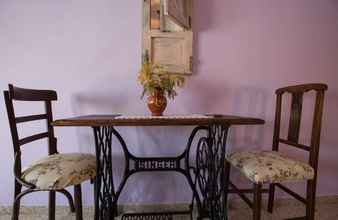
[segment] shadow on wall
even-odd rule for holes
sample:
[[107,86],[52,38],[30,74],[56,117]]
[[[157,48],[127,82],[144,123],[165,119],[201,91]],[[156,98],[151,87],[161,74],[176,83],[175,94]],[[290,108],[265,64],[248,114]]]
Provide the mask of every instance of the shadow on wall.
[[200,52],[199,48],[200,42],[200,34],[205,31],[206,31],[210,28],[212,28],[212,8],[214,4],[214,0],[204,1],[206,0],[195,0],[193,3],[193,69],[195,74],[197,73],[199,68],[197,68],[201,65],[199,57]]
[[[268,90],[255,87],[241,86],[235,88],[229,89],[226,84],[221,81],[216,82],[216,81],[211,82],[204,78],[196,78],[191,82],[187,91],[190,95],[186,101],[186,112],[200,112],[212,114],[222,114],[235,115],[260,118],[264,119],[273,117],[274,112],[268,112],[268,110],[272,108],[267,104],[272,102],[270,98],[275,98],[273,91]],[[259,148],[268,142],[271,143],[272,139],[272,131],[266,132],[273,129],[273,121],[266,121],[266,125],[244,126],[236,126],[232,127],[230,135],[230,147],[234,146],[237,148],[246,147],[250,145],[252,149]]]
[[[255,87],[241,86],[231,89],[228,88],[226,80],[219,78],[213,80],[210,76],[220,76],[220,74],[209,73],[201,72],[200,66],[204,63],[200,59],[200,41],[204,33],[217,28],[219,22],[222,27],[226,26],[230,28],[236,24],[237,16],[238,1],[234,0],[227,1],[222,9],[221,18],[215,16],[220,16],[220,13],[214,13],[221,7],[219,1],[213,0],[206,1],[204,0],[194,0],[193,6],[194,12],[193,16],[194,34],[194,73],[186,89],[186,93],[190,93],[189,100],[186,100],[186,112],[197,112],[215,114],[231,114],[263,118],[264,119],[271,114],[266,110],[270,109],[268,105],[270,97],[274,97],[274,90],[263,89]],[[273,127],[273,122],[267,120],[265,126],[243,126],[235,127],[231,129],[229,146],[244,147],[249,145],[253,148],[259,148],[267,142],[266,136],[271,143],[272,132],[266,133],[267,129],[271,130]]]
[[[125,98],[121,94],[116,96],[115,98],[111,95],[106,95],[110,93],[92,93],[88,94],[82,93],[84,94],[77,94],[72,97],[72,107],[73,115],[79,116],[80,115],[98,114],[102,113],[111,114],[118,114],[120,108],[126,107],[126,102],[124,102]],[[94,152],[94,142],[93,133],[92,129],[84,128],[77,128],[76,130],[77,138],[78,142],[81,147],[81,151],[88,152]],[[82,149],[85,145],[87,149]]]
[[199,46],[200,45],[200,40],[203,36],[203,33],[208,32],[209,30],[217,28],[218,24],[217,22],[221,22],[222,26],[226,25],[230,28],[234,25],[234,21],[236,18],[236,6],[239,2],[235,0],[227,0],[222,9],[222,18],[215,18],[216,13],[215,12],[216,7],[220,7],[219,6],[220,1],[214,0],[193,0],[193,30],[194,34],[193,38],[194,38],[193,42],[194,64],[193,69],[195,74],[199,74],[199,67],[203,64],[200,59],[200,50]]
[[[237,114],[245,116],[254,117],[265,119],[271,117],[267,117],[268,112],[266,111],[271,108],[268,106],[269,98],[275,94],[270,94],[269,90],[251,87],[237,87],[231,95],[233,101],[229,104],[232,106],[231,114]],[[266,133],[267,128],[272,131],[273,126],[273,122],[267,121],[266,120],[265,125],[251,126],[242,126],[236,127],[233,130],[231,138],[231,146],[234,146],[234,148],[245,148],[249,145],[251,149],[259,149],[265,146],[267,142],[270,143],[270,138],[272,141],[272,133]]]
[[211,22],[212,17],[210,14],[212,5],[213,5],[214,0],[207,1],[203,0],[195,0],[193,3],[193,63],[194,61],[193,69],[195,73],[198,72],[198,68],[201,63],[200,64],[199,56],[200,52],[199,51],[200,39],[200,35],[204,30],[205,32],[208,28],[212,28],[211,27],[212,20]]

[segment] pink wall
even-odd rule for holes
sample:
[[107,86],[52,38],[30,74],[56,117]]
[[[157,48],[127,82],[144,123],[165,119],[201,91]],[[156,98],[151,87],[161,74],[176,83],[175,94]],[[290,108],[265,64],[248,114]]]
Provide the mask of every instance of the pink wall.
[[[260,0],[195,0],[195,66],[197,70],[194,76],[190,77],[185,88],[179,91],[179,95],[175,101],[169,103],[167,114],[201,112],[236,114],[260,117],[266,120],[266,126],[240,127],[231,130],[230,149],[249,148],[270,148],[272,136],[273,116],[275,102],[274,90],[279,87],[292,84],[312,82],[328,83],[330,89],[327,95],[321,148],[318,191],[320,195],[338,195],[338,189],[338,145],[338,119],[337,115],[338,103],[338,2],[334,0],[286,0],[282,1]],[[131,0],[112,1],[108,0],[98,1],[33,1],[1,0],[0,5],[0,88],[4,90],[9,82],[25,87],[42,88],[49,88],[57,90],[60,96],[58,103],[54,105],[55,117],[59,118],[88,113],[123,113],[148,114],[144,101],[139,99],[141,89],[136,82],[136,75],[140,66],[141,22],[141,1]],[[160,173],[160,178],[145,174],[131,180],[122,198],[124,202],[158,202],[189,201],[190,193],[183,178]],[[134,152],[142,155],[157,154],[175,155],[183,148],[190,129],[179,128],[159,129],[124,128],[120,130]],[[10,204],[12,199],[13,182],[12,169],[13,154],[4,104],[1,100],[0,105],[0,170],[0,204]],[[94,153],[92,131],[86,128],[59,128],[55,131],[59,139],[59,151],[64,152],[78,151]],[[39,147],[28,146],[29,150],[25,150],[26,162],[41,156],[46,152],[42,142]],[[46,204],[46,194],[35,194],[23,200],[25,204]],[[91,204],[92,188],[88,183],[84,190],[84,198],[87,204]],[[116,169],[120,168],[121,156],[120,149],[115,149],[114,156]],[[22,129],[22,134],[28,134],[37,129],[35,125],[29,129]],[[30,112],[41,107],[25,107],[23,112]],[[308,131],[309,122],[305,121],[302,126]],[[305,133],[301,140],[307,141]]]

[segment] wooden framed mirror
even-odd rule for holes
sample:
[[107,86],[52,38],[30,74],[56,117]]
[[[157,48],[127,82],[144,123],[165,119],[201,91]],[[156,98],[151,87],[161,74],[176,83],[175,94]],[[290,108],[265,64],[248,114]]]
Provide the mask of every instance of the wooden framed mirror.
[[143,0],[143,55],[148,54],[151,62],[161,65],[168,72],[176,74],[192,74],[192,61],[193,57],[192,54],[193,42],[192,19],[192,0]]

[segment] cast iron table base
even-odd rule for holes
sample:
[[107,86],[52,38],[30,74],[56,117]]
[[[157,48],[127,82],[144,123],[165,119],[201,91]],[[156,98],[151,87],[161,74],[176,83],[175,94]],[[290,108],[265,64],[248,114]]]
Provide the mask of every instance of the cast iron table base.
[[[221,124],[214,124],[209,126],[199,126],[193,129],[184,152],[176,157],[138,157],[130,153],[125,142],[122,137],[113,126],[107,126],[93,127],[94,131],[96,145],[97,167],[97,179],[95,185],[96,191],[95,195],[96,215],[96,219],[103,220],[111,220],[118,215],[117,206],[119,197],[125,185],[128,178],[132,175],[139,172],[174,171],[183,174],[186,178],[193,194],[190,208],[185,212],[124,214],[122,220],[172,220],[174,215],[190,214],[192,220],[193,208],[197,207],[198,219],[208,218],[214,220],[227,220],[227,214],[225,192],[225,178],[224,174],[226,143],[229,126]],[[112,167],[112,137],[117,138],[122,148],[125,159],[125,168],[122,180],[118,187],[115,190]],[[189,159],[193,142],[197,136],[199,137],[196,148],[195,160],[192,165]],[[203,131],[204,135],[197,135]]]

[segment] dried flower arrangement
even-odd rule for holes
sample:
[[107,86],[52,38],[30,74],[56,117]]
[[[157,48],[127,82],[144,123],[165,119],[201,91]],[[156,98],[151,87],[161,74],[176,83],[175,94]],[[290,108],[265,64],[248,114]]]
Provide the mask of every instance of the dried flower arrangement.
[[143,58],[143,62],[141,71],[140,71],[138,76],[138,80],[143,87],[143,91],[141,97],[142,99],[146,95],[153,95],[156,91],[160,91],[163,95],[170,99],[174,99],[177,95],[176,88],[184,86],[185,78],[181,75],[173,74],[168,72],[164,70],[163,66],[152,63],[149,59],[149,55],[146,53]]

